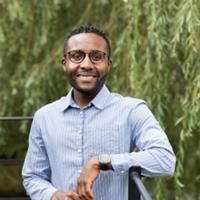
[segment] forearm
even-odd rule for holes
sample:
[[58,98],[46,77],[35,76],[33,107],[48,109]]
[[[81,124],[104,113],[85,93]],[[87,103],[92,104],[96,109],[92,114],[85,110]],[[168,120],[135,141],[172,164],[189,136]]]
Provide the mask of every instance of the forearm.
[[52,196],[57,190],[50,182],[37,176],[32,175],[32,176],[24,174],[23,175],[23,180],[24,178],[23,184],[26,190],[28,195],[30,196],[32,200],[50,200]]
[[115,172],[118,174],[128,171],[129,168],[133,166],[137,166],[141,167],[142,173],[142,175],[151,177],[154,176],[171,176],[174,172],[176,159],[174,153],[165,149],[159,148],[154,148],[156,149],[151,149],[143,151],[137,152],[118,154],[114,154],[110,157],[112,157],[112,166]]

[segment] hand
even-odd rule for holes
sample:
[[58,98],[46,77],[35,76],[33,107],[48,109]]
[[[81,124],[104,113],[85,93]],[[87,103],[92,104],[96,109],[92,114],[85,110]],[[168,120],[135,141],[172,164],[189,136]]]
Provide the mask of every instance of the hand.
[[66,192],[62,192],[58,191],[54,193],[51,199],[52,200],[68,200],[67,193]]
[[76,190],[72,190],[68,192],[67,191],[67,196],[69,199],[70,200],[81,200],[78,195],[75,191]]
[[76,191],[78,194],[81,200],[94,200],[94,196],[92,190],[92,186],[95,180],[98,176],[100,174],[100,170],[99,161],[97,156],[95,156],[91,158],[83,169],[78,180],[77,184]]
[[72,191],[66,192],[60,192],[58,191],[54,193],[51,199],[52,200],[80,200],[80,198],[79,198],[77,193],[73,190]]

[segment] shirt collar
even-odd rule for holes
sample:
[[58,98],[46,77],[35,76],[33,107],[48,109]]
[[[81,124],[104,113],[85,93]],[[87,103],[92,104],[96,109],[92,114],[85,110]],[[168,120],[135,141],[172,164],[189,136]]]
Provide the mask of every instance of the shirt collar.
[[106,86],[104,85],[97,95],[96,95],[94,99],[92,99],[91,103],[97,108],[101,110],[103,109],[108,98],[110,94],[110,92]]
[[[97,95],[92,100],[89,104],[92,104],[97,108],[101,110],[104,108],[106,102],[108,97],[109,97],[110,93],[110,92],[106,86],[104,85]],[[71,89],[67,95],[67,96],[61,98],[60,101],[60,105],[61,111],[64,111],[70,107],[78,107],[74,101],[72,97],[72,93],[73,89]]]

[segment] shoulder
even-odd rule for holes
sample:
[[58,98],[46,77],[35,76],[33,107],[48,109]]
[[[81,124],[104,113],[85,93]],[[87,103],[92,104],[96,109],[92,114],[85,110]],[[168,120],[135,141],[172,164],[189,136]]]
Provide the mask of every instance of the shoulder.
[[142,105],[146,105],[146,102],[142,99],[132,97],[128,96],[124,96],[118,93],[111,93],[111,98],[110,98],[112,103],[115,103],[124,107],[128,107],[132,109],[136,109],[138,106]]
[[57,114],[60,110],[61,112],[62,107],[66,97],[61,97],[61,98],[57,100],[47,104],[43,106],[36,111],[34,115],[34,118],[38,118],[47,116],[52,115],[56,115],[56,112]]

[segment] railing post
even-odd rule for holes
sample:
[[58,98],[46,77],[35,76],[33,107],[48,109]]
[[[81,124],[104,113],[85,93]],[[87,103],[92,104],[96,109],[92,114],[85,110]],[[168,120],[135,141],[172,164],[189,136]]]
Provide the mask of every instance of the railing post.
[[140,200],[142,197],[142,200],[152,200],[150,195],[146,189],[141,179],[141,168],[139,167],[131,167],[129,170],[129,200]]
[[129,200],[140,200],[140,193],[134,181],[131,176],[131,175],[134,170],[134,172],[136,171],[139,175],[141,174],[141,170],[140,167],[131,167],[129,170],[129,185],[128,190]]

